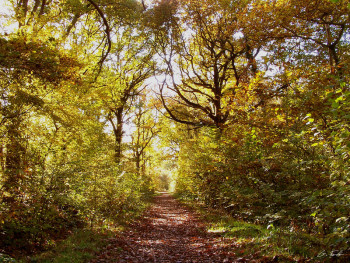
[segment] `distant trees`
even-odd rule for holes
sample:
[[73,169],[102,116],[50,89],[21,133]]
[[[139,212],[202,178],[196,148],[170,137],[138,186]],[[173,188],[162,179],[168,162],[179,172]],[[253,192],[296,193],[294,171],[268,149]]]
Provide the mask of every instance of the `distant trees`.
[[114,33],[115,43],[115,47],[112,51],[113,60],[109,66],[109,71],[106,76],[107,83],[103,84],[100,89],[103,96],[105,107],[104,111],[107,119],[112,127],[115,138],[115,154],[116,162],[119,163],[121,159],[122,153],[123,126],[125,117],[132,106],[138,100],[137,98],[145,87],[145,81],[154,74],[155,64],[152,60],[153,56],[152,48],[147,43],[147,36],[142,33],[141,29],[136,29],[135,26],[121,26],[116,28]]
[[145,176],[146,166],[146,151],[147,147],[149,147],[159,131],[156,115],[152,114],[152,109],[147,106],[146,94],[145,96],[144,92],[139,98],[137,102],[134,106],[135,107],[133,121],[136,130],[131,136],[131,144],[132,154],[134,158],[137,172],[141,175]]

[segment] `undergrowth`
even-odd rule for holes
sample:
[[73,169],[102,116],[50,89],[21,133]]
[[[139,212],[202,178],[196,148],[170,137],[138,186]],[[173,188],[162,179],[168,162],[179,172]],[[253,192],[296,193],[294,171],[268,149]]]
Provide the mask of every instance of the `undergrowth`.
[[0,253],[0,263],[10,262],[17,263],[25,263],[29,262],[34,263],[80,263],[87,262],[95,257],[98,252],[108,244],[108,240],[119,232],[124,230],[131,222],[138,220],[151,203],[151,194],[140,203],[139,202],[137,209],[130,209],[117,218],[107,221],[108,220],[96,221],[93,225],[89,221],[85,222],[84,227],[76,228],[68,232],[65,236],[59,237],[50,240],[50,244],[33,254],[21,253],[21,251],[16,251],[11,255]]
[[260,258],[268,260],[274,260],[280,262],[297,262],[301,261],[314,262],[345,262],[348,256],[336,251],[330,251],[327,244],[328,239],[298,231],[286,226],[265,225],[245,222],[241,219],[237,219],[229,215],[224,210],[208,208],[202,203],[175,195],[176,198],[186,205],[197,211],[202,219],[207,225],[207,231],[227,238],[231,238],[236,245],[237,251],[234,251],[238,257],[243,257],[254,256],[254,258]]
[[114,236],[117,229],[113,230],[101,229],[77,229],[73,234],[66,239],[60,242],[51,249],[38,255],[36,255],[27,259],[22,259],[21,262],[38,262],[47,263],[51,262],[56,263],[64,263],[69,262],[73,263],[86,262],[94,257],[94,255],[108,243],[108,238]]

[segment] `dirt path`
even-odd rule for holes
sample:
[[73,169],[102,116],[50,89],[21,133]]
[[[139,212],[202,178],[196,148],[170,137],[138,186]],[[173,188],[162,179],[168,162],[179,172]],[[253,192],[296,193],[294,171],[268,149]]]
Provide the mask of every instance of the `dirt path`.
[[200,262],[247,262],[236,258],[234,252],[235,243],[216,234],[207,232],[203,223],[199,219],[197,215],[182,205],[168,194],[164,194],[155,198],[155,203],[146,214],[142,222],[131,226],[131,230],[124,232],[119,236],[110,240],[110,243],[101,254],[90,263],[113,262],[167,262],[171,263]]

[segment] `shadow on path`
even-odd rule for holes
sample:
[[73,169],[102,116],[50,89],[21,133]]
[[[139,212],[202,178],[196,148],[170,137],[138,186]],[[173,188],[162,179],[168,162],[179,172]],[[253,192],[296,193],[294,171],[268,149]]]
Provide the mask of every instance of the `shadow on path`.
[[140,223],[132,225],[129,231],[125,231],[120,235],[110,240],[110,243],[100,255],[89,263],[114,262],[163,262],[175,263],[196,262],[235,262],[235,243],[216,234],[207,232],[204,225],[195,213],[182,205],[167,193],[163,194],[155,198],[155,203],[145,215]]

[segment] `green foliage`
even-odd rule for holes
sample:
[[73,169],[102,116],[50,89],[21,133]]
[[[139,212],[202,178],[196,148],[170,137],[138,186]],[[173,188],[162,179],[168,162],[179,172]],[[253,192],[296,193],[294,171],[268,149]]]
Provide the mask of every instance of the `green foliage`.
[[63,80],[72,79],[76,76],[72,69],[75,67],[75,71],[80,66],[78,62],[71,57],[62,53],[49,41],[45,42],[39,41],[27,40],[24,38],[13,38],[8,40],[4,38],[0,38],[0,66],[8,70],[14,71],[14,74],[20,74],[20,72],[26,72],[29,77],[36,77],[42,80],[50,82],[58,82]]
[[[341,1],[319,1],[317,5],[310,1],[289,1],[251,1],[249,10],[244,11],[233,20],[238,23],[222,28],[221,33],[225,30],[236,30],[245,24],[240,34],[231,34],[234,40],[241,40],[242,59],[233,61],[234,76],[228,76],[225,84],[235,86],[224,93],[232,99],[221,105],[221,113],[230,110],[228,119],[216,128],[208,127],[179,134],[178,168],[176,182],[176,193],[184,198],[197,199],[208,207],[224,210],[235,218],[263,225],[277,231],[297,244],[298,248],[290,248],[290,252],[300,256],[328,258],[340,251],[344,260],[349,250],[349,153],[349,69],[347,63],[349,59],[349,30],[348,15],[348,3]],[[193,69],[186,68],[185,78],[198,77],[201,81],[209,74],[198,74],[198,67]],[[205,94],[207,87],[204,83],[202,88],[196,88],[194,92],[185,95],[197,102],[201,102],[197,93]],[[212,30],[206,34],[194,35],[194,39],[204,36],[213,43],[221,38],[211,36]],[[221,9],[217,1],[208,1],[208,8]],[[220,28],[220,17],[211,16],[213,24]],[[245,76],[241,80],[239,68],[248,66]],[[200,8],[196,12],[204,16],[211,12]],[[239,10],[240,5],[231,2],[231,10]],[[279,243],[281,237],[274,235],[272,243]],[[191,5],[191,1],[184,1],[184,9]],[[316,246],[309,251],[302,249],[302,244],[309,248]],[[186,112],[187,115],[198,116],[193,112]],[[323,19],[329,15],[327,26]],[[216,71],[210,67],[205,67],[212,73]],[[262,48],[265,54],[257,55]],[[172,108],[181,107],[179,102]],[[179,125],[183,129],[193,128]],[[204,108],[208,113],[211,109]],[[241,234],[246,235],[245,229]]]
[[74,231],[66,240],[60,241],[56,244],[53,244],[51,249],[38,255],[31,257],[31,262],[56,262],[54,263],[66,262],[79,263],[86,262],[94,257],[95,253],[104,247],[107,243],[108,238],[115,234],[113,231],[100,229],[80,229]]
[[0,253],[0,262],[3,263],[16,263],[17,261],[13,258],[10,257],[10,256]]
[[[339,90],[328,95],[323,114],[329,118],[328,130],[311,114],[305,114],[303,119],[290,115],[290,129],[267,126],[266,118],[261,126],[259,120],[251,116],[256,125],[235,124],[221,133],[212,129],[203,129],[192,134],[191,140],[182,142],[179,157],[179,167],[176,188],[177,194],[185,198],[197,199],[209,207],[222,209],[237,219],[280,228],[278,235],[269,239],[272,243],[297,244],[288,248],[289,253],[307,257],[331,257],[333,250],[347,252],[349,241],[349,196],[348,173],[349,165],[347,157],[349,153],[348,143],[347,122],[346,118],[348,111],[341,111],[342,106],[347,109],[347,93]],[[250,230],[232,229],[242,236],[251,234]],[[300,103],[290,97],[288,103]],[[310,250],[302,249],[303,246],[315,248]],[[274,118],[278,121],[279,115],[276,111]],[[340,105],[334,105],[334,101],[341,101]],[[231,230],[221,229],[228,234]]]
[[[317,2],[305,0],[277,1],[206,1],[199,5],[194,1],[158,1],[148,8],[137,0],[117,1],[105,5],[96,0],[96,6],[78,1],[12,1],[11,15],[4,17],[10,26],[0,37],[0,245],[5,253],[10,255],[29,254],[54,246],[55,241],[82,227],[109,226],[138,214],[155,189],[168,189],[171,180],[175,185],[176,193],[184,198],[199,201],[207,207],[223,210],[235,219],[214,219],[212,229],[234,237],[239,235],[247,247],[295,259],[305,257],[326,260],[348,253],[350,238],[350,169],[349,14],[347,1],[323,0]],[[92,244],[79,245],[77,262],[88,255]],[[159,102],[146,87],[159,85],[163,92]],[[124,141],[123,125],[135,125],[129,134],[131,141]],[[72,238],[86,240],[93,232],[82,234],[77,230]],[[148,81],[154,75],[160,76],[161,82]],[[104,66],[99,63],[108,51]],[[157,117],[154,108],[166,116]],[[172,122],[165,117],[173,118],[182,124]]]
[[[119,76],[107,75],[110,70],[103,68],[101,75],[107,76],[107,80],[99,79],[94,69],[99,60],[99,55],[105,53],[99,45],[103,42],[92,6],[75,1],[59,1],[54,5],[48,2],[26,1],[12,6],[15,15],[7,20],[13,27],[9,32],[0,36],[0,66],[1,70],[0,107],[0,189],[0,251],[15,256],[32,254],[55,245],[56,241],[66,237],[74,231],[83,227],[110,226],[135,217],[145,208],[148,197],[152,195],[154,186],[149,176],[140,176],[127,156],[122,160],[124,165],[114,162],[114,142],[106,123],[102,105],[106,105],[107,111],[112,103],[105,103],[106,94],[98,88],[117,80],[122,83],[109,94],[116,104],[123,100],[123,88],[127,84],[130,92],[137,92],[144,80],[150,76],[153,67],[145,69],[140,65],[146,62],[152,64],[151,55],[144,52],[142,41],[133,35],[139,26],[138,21],[130,22],[141,14],[140,4],[135,1],[119,2],[102,9],[111,24],[126,28],[124,34],[116,29],[123,36],[113,50],[121,56],[116,63],[121,67]],[[126,41],[133,50],[118,50]],[[138,64],[138,71],[133,75],[127,72]],[[138,72],[145,73],[136,84],[136,78],[140,77]],[[81,250],[80,257],[84,258],[85,252]],[[133,14],[125,11],[132,8]],[[126,110],[133,106],[128,104]]]
[[[38,249],[50,247],[55,240],[65,235],[71,230],[85,225],[108,224],[135,215],[144,208],[149,186],[136,174],[122,172],[113,160],[113,148],[106,135],[101,134],[101,125],[94,125],[88,120],[89,127],[83,125],[79,136],[73,134],[61,127],[60,132],[56,132],[53,143],[47,152],[38,145],[42,153],[33,144],[27,151],[27,160],[31,164],[23,174],[19,188],[20,193],[13,197],[9,195],[1,205],[1,246],[6,249],[33,252]],[[45,163],[33,164],[41,160]],[[45,138],[37,138],[38,142]]]
[[294,262],[298,260],[305,260],[305,258],[311,258],[315,261],[327,261],[332,255],[331,251],[326,252],[324,249],[327,245],[327,240],[321,240],[313,235],[292,228],[288,228],[281,226],[277,226],[273,224],[266,225],[255,223],[248,223],[232,216],[220,209],[214,209],[206,207],[197,202],[183,200],[184,203],[196,209],[207,224],[207,231],[216,235],[228,237],[232,239],[236,244],[236,249],[239,256],[249,256],[253,255],[268,260],[273,260],[275,257],[284,262]]

